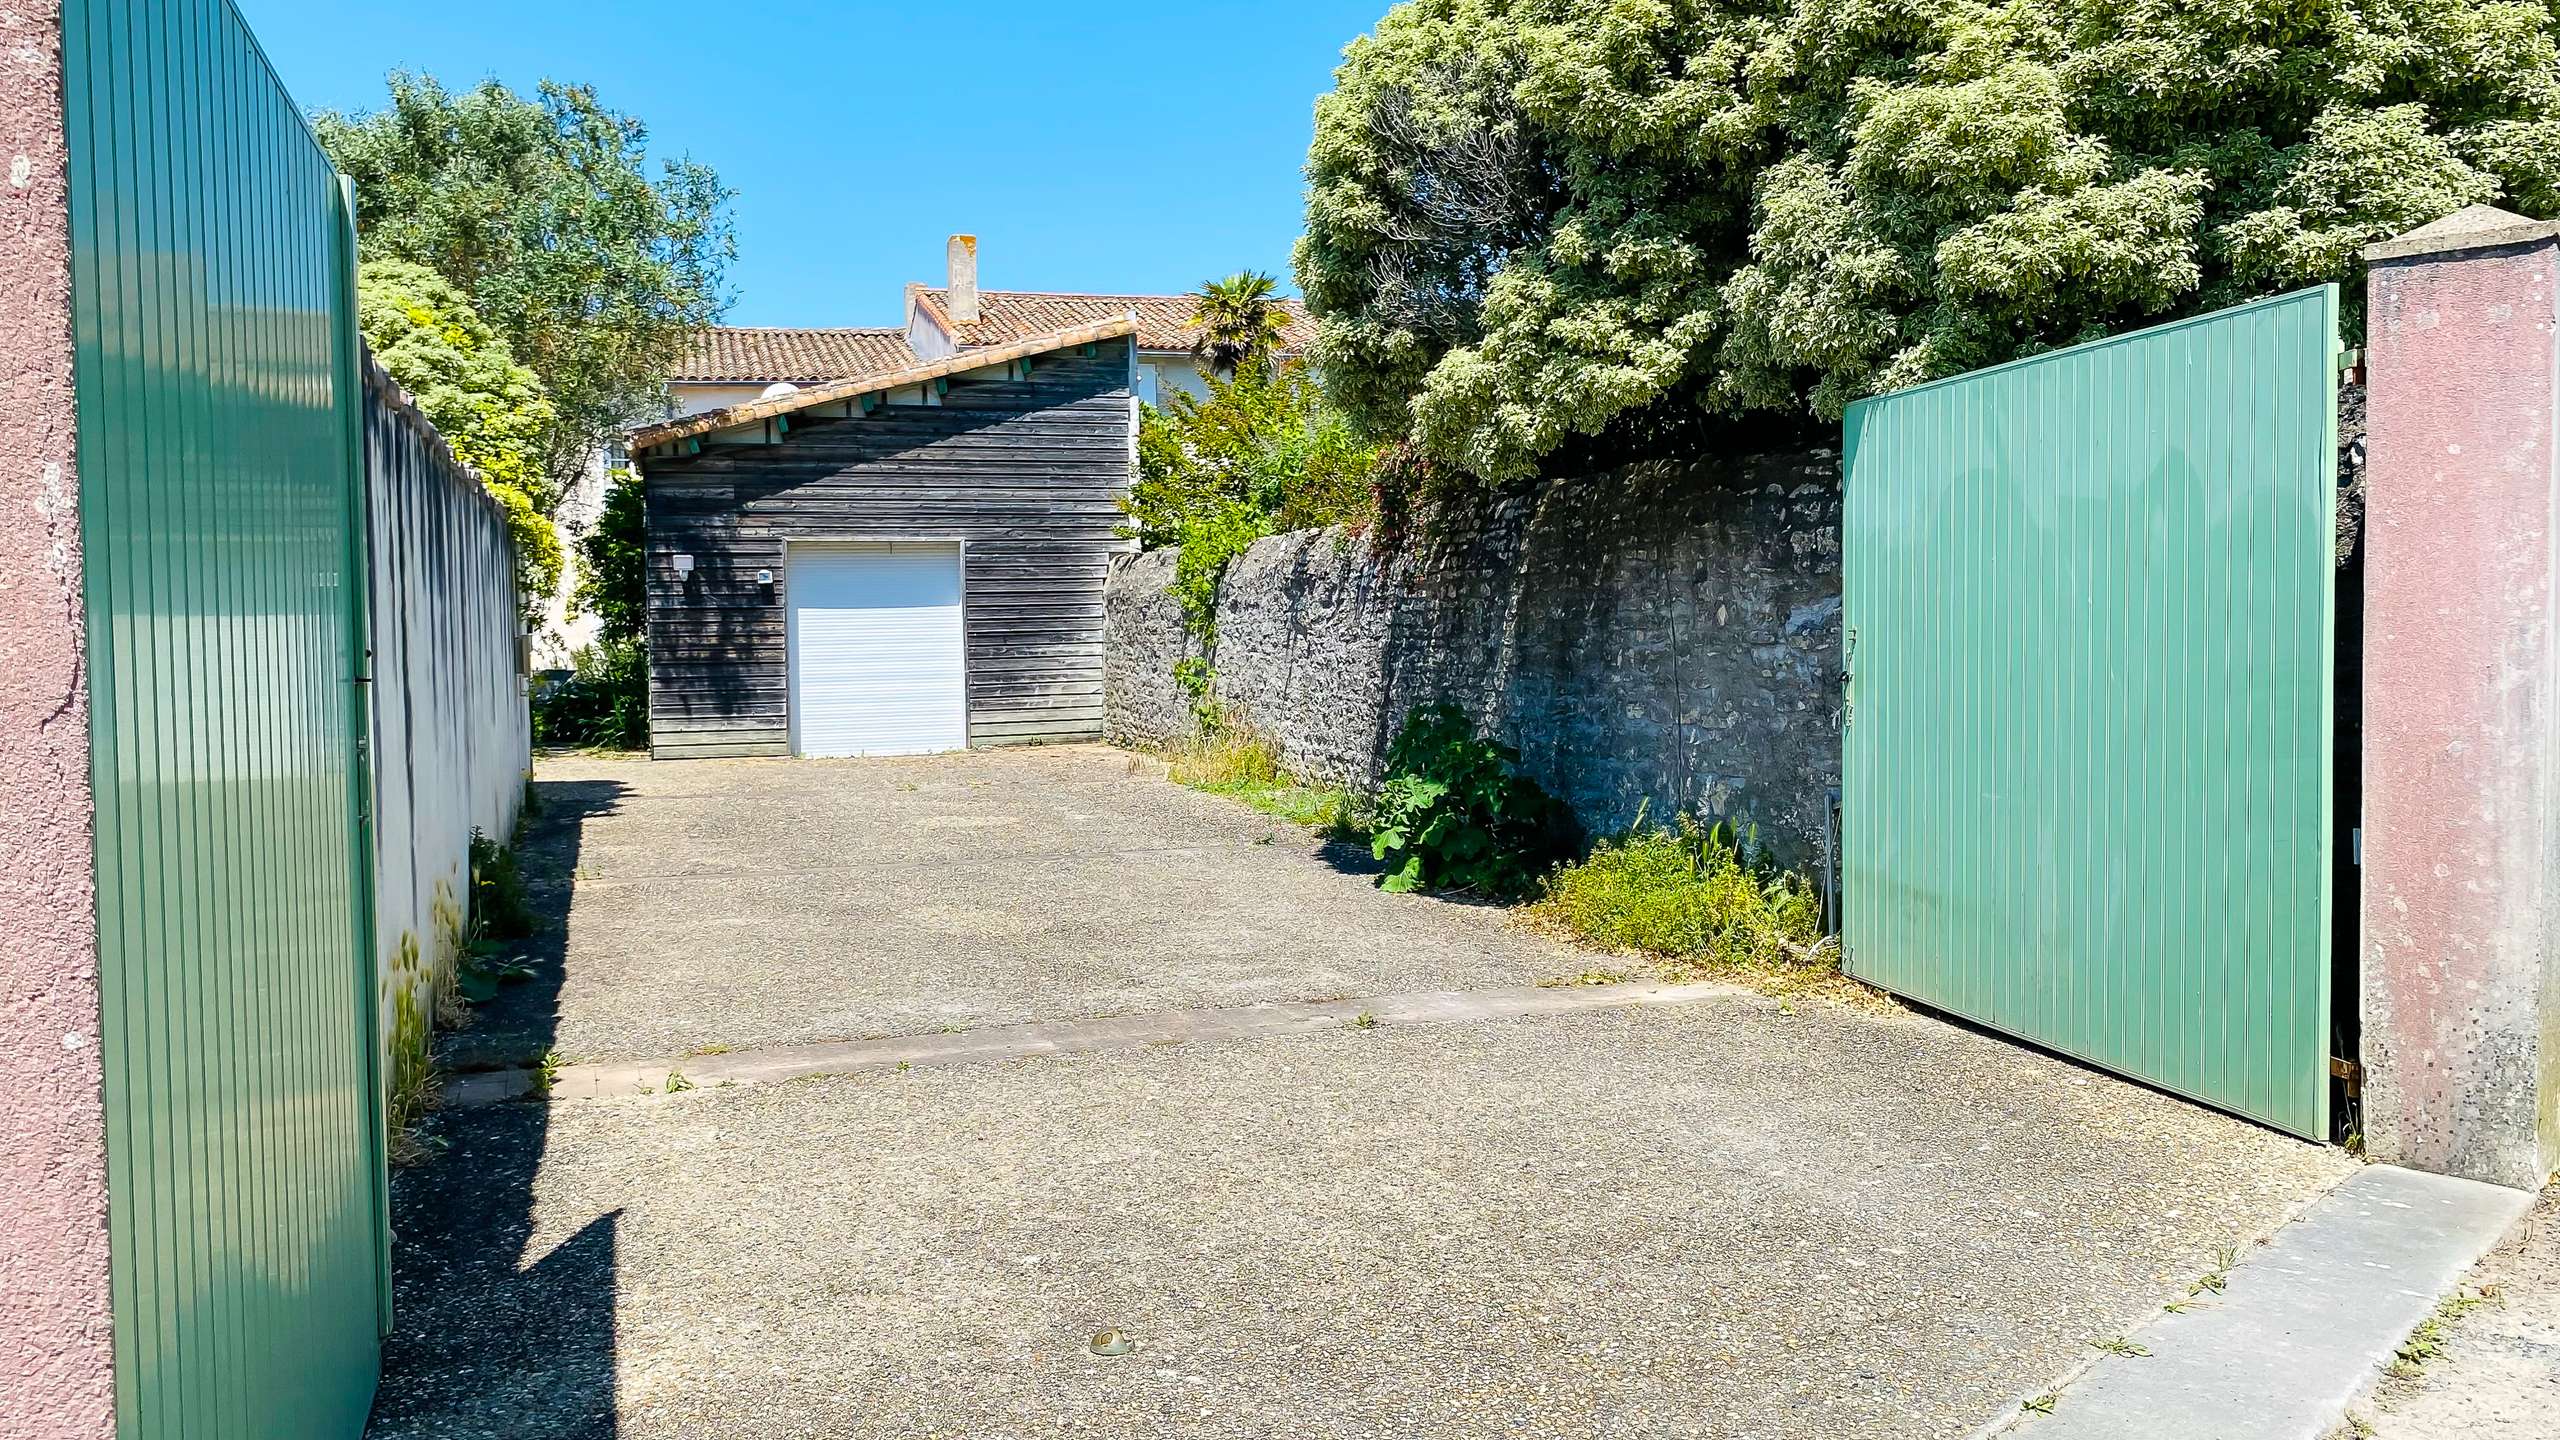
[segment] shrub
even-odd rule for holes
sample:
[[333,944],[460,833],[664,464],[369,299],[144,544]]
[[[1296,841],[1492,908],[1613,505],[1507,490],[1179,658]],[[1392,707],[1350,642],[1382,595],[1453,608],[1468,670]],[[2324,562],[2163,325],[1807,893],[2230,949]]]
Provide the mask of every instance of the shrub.
[[542,469],[541,445],[557,417],[535,373],[517,362],[505,344],[454,288],[427,267],[391,260],[368,260],[358,271],[358,315],[366,343],[387,374],[413,394],[420,411],[445,439],[456,459],[473,470],[504,511],[515,558],[520,603],[529,622],[557,588],[564,564],[562,545],[546,510],[555,495]]
[[575,746],[611,749],[642,749],[648,745],[648,687],[646,653],[638,641],[603,641],[575,652],[572,674],[545,687],[534,699],[532,721],[534,742],[547,746]]
[[1760,861],[1721,824],[1705,829],[1684,815],[1677,830],[1639,825],[1624,836],[1603,842],[1586,859],[1553,871],[1531,913],[1558,923],[1589,942],[1684,961],[1768,967],[1808,962],[1816,953],[1821,936],[1819,899],[1810,881]]
[[1408,0],[1352,44],[1314,115],[1305,231],[1295,255],[1329,395],[1373,438],[1406,437],[1449,467],[1496,482],[1652,450],[1652,432],[1705,414],[1835,418],[1858,397],[2310,283],[2345,281],[2352,312],[2362,245],[2487,200],[2546,219],[2560,214],[2560,14],[2547,0],[2306,3],[2302,0],[2047,0],[1941,5],[1892,0]]
[[1448,890],[1507,900],[1528,893],[1548,867],[1574,850],[1579,830],[1566,807],[1518,769],[1519,755],[1509,746],[1481,736],[1457,707],[1443,703],[1422,707],[1410,715],[1388,750],[1385,776],[1376,795],[1372,851],[1390,866],[1380,885],[1391,891]]

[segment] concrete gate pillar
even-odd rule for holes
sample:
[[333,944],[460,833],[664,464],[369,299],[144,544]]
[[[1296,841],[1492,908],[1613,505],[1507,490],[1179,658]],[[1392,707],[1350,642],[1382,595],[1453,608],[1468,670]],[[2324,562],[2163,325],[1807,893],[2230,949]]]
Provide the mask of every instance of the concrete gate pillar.
[[2560,596],[2560,467],[2554,441],[2560,386],[2554,299],[2560,288],[2560,227],[2480,205],[2370,249],[2361,927],[2365,1122],[2369,1153],[2380,1160],[2522,1188],[2538,1188],[2560,1158],[2560,837]]
[[13,293],[0,319],[0,1435],[38,1440],[107,1440],[115,1431],[97,944],[93,902],[90,764],[75,427],[67,166],[60,65],[59,0],[28,0],[0,13],[0,189],[0,269]]

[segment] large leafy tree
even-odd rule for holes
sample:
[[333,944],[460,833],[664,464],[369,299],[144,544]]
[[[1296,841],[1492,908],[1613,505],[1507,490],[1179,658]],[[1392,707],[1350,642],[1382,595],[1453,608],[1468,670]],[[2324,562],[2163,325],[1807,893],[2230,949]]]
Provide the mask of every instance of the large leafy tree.
[[1700,417],[1757,413],[1833,418],[1856,397],[2317,280],[2354,281],[2360,246],[2479,201],[2560,216],[2560,0],[1410,0],[1353,45],[1316,114],[1308,220],[1296,260],[1334,395],[1370,434],[1407,438],[1428,458],[1492,480],[1530,475],[1562,453],[1607,451]]
[[514,359],[505,343],[450,284],[432,270],[405,261],[373,260],[360,266],[357,282],[359,326],[378,364],[408,391],[460,461],[472,468],[506,513],[515,557],[519,595],[530,621],[560,581],[565,556],[555,528],[532,500],[546,485],[541,447],[557,421],[539,378]]
[[546,513],[595,449],[633,421],[659,413],[667,377],[694,335],[726,309],[723,276],[736,250],[727,208],[731,193],[705,165],[677,158],[648,174],[644,125],[604,107],[590,88],[545,81],[530,100],[492,81],[456,95],[426,76],[393,73],[386,108],[356,115],[323,112],[313,118],[320,139],[355,186],[362,254],[423,264],[449,280],[544,383],[557,416],[541,444],[546,482],[532,497]]

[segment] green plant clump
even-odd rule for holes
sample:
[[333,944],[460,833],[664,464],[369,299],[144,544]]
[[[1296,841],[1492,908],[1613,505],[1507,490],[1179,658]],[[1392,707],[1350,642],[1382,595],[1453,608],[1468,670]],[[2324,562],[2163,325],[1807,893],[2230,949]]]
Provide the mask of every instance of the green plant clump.
[[471,928],[476,937],[486,940],[522,939],[534,935],[541,921],[533,907],[514,851],[475,829],[470,839],[469,852],[472,881]]
[[1722,824],[1706,828],[1684,815],[1676,829],[1638,824],[1623,836],[1600,843],[1587,858],[1552,873],[1531,913],[1555,922],[1591,943],[1692,963],[1768,967],[1807,963],[1817,955],[1821,934],[1819,898],[1809,880],[1761,861]]
[[637,640],[604,640],[575,652],[571,674],[544,687],[535,698],[532,714],[533,739],[538,745],[588,747],[612,750],[645,749],[649,742],[647,703],[648,679],[646,651]]
[[1306,784],[1287,771],[1276,744],[1239,727],[1220,727],[1199,741],[1172,754],[1169,767],[1170,779],[1189,788],[1231,798],[1257,811],[1295,824],[1344,832],[1353,825],[1351,797],[1342,789]]
[[1512,747],[1482,736],[1457,707],[1442,702],[1418,708],[1407,720],[1388,750],[1385,777],[1376,793],[1372,853],[1389,867],[1380,884],[1389,891],[1441,890],[1508,900],[1530,892],[1549,867],[1578,848],[1580,832],[1568,809],[1519,769],[1519,756]]
[[544,509],[552,497],[540,450],[556,420],[552,406],[534,371],[516,362],[505,343],[448,282],[425,266],[377,258],[361,265],[357,279],[359,324],[367,345],[385,372],[412,394],[420,412],[443,436],[458,461],[472,469],[505,514],[514,556],[520,607],[527,621],[537,618],[544,600],[556,590],[566,560],[556,529]]
[[1253,542],[1275,533],[1361,519],[1369,512],[1375,451],[1355,438],[1347,422],[1324,406],[1313,377],[1302,366],[1276,362],[1248,349],[1232,375],[1207,374],[1207,399],[1177,390],[1162,409],[1148,407],[1140,418],[1138,477],[1124,503],[1133,534],[1145,548],[1180,546],[1172,592],[1200,654],[1177,664],[1175,677],[1192,700],[1204,731],[1216,728],[1207,655],[1214,651],[1216,604],[1226,570]]

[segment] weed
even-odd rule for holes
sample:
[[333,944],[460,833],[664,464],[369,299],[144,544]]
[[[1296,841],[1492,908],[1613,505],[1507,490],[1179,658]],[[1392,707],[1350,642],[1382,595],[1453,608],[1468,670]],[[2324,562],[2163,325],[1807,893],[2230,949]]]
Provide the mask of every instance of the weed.
[[2389,1371],[2396,1377],[2405,1380],[2415,1380],[2430,1363],[2442,1354],[2449,1338],[2448,1328],[2470,1312],[2498,1298],[2495,1290],[2484,1288],[2477,1290],[2460,1290],[2444,1299],[2430,1316],[2419,1324],[2397,1351]]
[[894,1068],[896,1073],[903,1074],[909,1073],[912,1069],[912,1063],[907,1061],[899,1061]]
[[2223,1294],[2228,1284],[2229,1272],[2237,1262],[2237,1247],[2225,1245],[2216,1248],[2214,1268],[2199,1277],[2190,1287],[2189,1292],[2191,1296],[2209,1293],[2217,1295]]
[[534,1095],[547,1095],[551,1092],[558,1076],[567,1063],[566,1058],[556,1049],[547,1049],[535,1064],[532,1078]]
[[730,1053],[732,1047],[726,1044],[713,1043],[692,1047],[683,1053],[689,1058],[717,1056]]
[[1286,772],[1276,743],[1239,726],[1227,725],[1174,752],[1169,758],[1168,778],[1189,788],[1234,799],[1255,810],[1294,824],[1339,831],[1352,825],[1352,798],[1342,789],[1305,784]]
[[2021,1402],[2021,1409],[2030,1413],[2048,1415],[2053,1413],[2059,1398],[2054,1392],[2046,1392]]
[[2148,1357],[2152,1354],[2147,1347],[2123,1337],[2111,1337],[2088,1341],[2091,1347],[2108,1354],[2130,1358]]
[[1415,709],[1390,745],[1377,797],[1371,852],[1389,867],[1379,884],[1389,891],[1443,890],[1511,900],[1532,890],[1549,867],[1579,847],[1579,828],[1566,807],[1520,770],[1517,750],[1480,734],[1457,707],[1440,702]]
[[671,1070],[666,1077],[662,1088],[665,1093],[671,1094],[680,1093],[698,1088],[694,1082],[677,1070]]
[[1685,815],[1676,830],[1639,825],[1620,838],[1602,842],[1588,858],[1552,873],[1531,912],[1591,942],[1699,967],[1837,967],[1836,952],[1821,936],[1819,899],[1810,881],[1765,862],[1747,835],[1738,838],[1724,825],[1703,828]]
[[1351,1029],[1370,1030],[1378,1027],[1381,1023],[1373,1013],[1363,1010],[1353,1017],[1347,1022]]
[[531,905],[515,852],[475,829],[468,844],[472,879],[471,924],[478,939],[524,939],[536,934],[540,918]]

